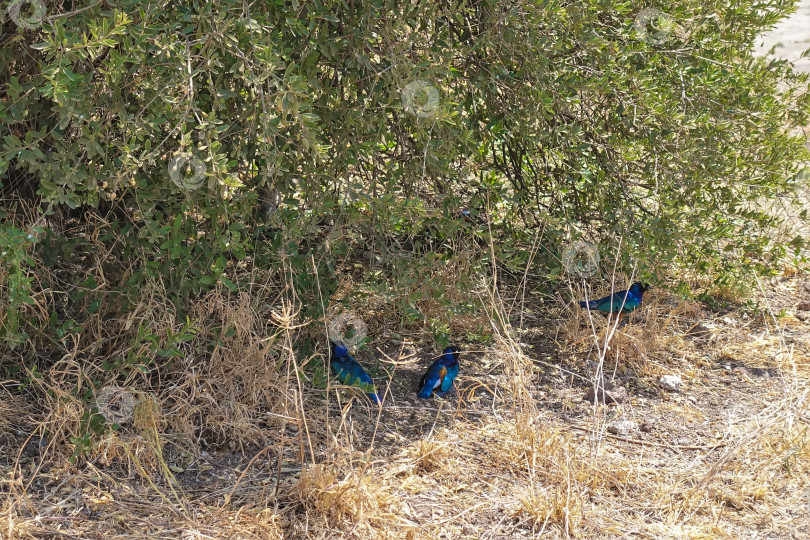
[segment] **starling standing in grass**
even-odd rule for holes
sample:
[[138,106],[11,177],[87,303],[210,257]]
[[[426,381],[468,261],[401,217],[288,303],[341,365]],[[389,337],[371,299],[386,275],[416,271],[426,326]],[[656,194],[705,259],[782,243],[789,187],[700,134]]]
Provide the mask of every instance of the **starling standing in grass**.
[[331,340],[330,366],[336,377],[339,382],[345,385],[358,387],[366,391],[369,398],[376,404],[380,404],[381,400],[376,392],[372,379],[358,362],[349,354],[348,349],[342,344]]
[[585,309],[598,311],[607,314],[618,314],[619,320],[621,322],[622,317],[632,312],[641,305],[643,293],[651,287],[640,282],[634,282],[628,290],[620,291],[600,299],[588,302],[584,301],[579,302],[580,306]]
[[418,392],[418,398],[429,398],[435,389],[436,395],[441,397],[453,386],[453,382],[459,372],[458,356],[460,351],[456,346],[449,346],[443,352],[442,356],[434,362],[420,380]]

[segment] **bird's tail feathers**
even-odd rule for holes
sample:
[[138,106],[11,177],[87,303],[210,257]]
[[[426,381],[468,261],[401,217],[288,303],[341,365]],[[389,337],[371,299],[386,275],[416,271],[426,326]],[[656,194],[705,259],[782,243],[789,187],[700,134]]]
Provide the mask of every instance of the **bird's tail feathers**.
[[597,301],[592,301],[588,302],[584,301],[580,301],[579,303],[581,308],[590,309],[595,309],[597,306]]

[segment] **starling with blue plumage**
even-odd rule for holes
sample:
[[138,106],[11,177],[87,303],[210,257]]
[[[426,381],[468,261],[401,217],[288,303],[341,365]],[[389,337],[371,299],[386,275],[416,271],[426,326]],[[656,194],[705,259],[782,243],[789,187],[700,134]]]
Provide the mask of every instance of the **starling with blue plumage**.
[[446,394],[451,388],[455,379],[459,372],[459,366],[458,359],[460,350],[454,346],[449,346],[443,352],[442,356],[437,359],[428,369],[421,379],[419,384],[418,393],[418,398],[428,398],[434,393],[440,397]]
[[350,355],[348,349],[342,344],[331,340],[330,366],[338,381],[345,385],[358,387],[366,391],[369,398],[376,404],[380,404],[381,400],[376,392],[372,379],[358,362]]
[[583,300],[579,302],[580,306],[585,309],[597,311],[607,314],[618,315],[620,322],[623,317],[632,312],[641,305],[643,294],[651,287],[640,282],[634,282],[628,290],[623,290],[599,299],[587,302]]

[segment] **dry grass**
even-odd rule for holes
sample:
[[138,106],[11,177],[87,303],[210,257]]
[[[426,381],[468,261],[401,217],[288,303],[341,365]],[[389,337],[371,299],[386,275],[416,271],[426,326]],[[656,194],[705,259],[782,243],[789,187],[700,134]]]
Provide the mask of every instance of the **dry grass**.
[[[412,387],[430,351],[411,358],[408,345],[388,347],[389,394],[382,412],[344,390],[324,392],[296,373],[315,360],[294,355],[294,344],[301,336],[323,334],[322,324],[304,326],[289,288],[255,289],[251,295],[212,293],[201,300],[190,317],[197,336],[178,346],[182,357],[157,360],[148,376],[136,370],[122,372],[116,382],[134,394],[136,406],[120,431],[101,436],[76,466],[67,462],[72,439],[83,434],[86,405],[76,397],[75,387],[91,388],[90,377],[104,372],[91,344],[82,342],[39,381],[38,403],[3,388],[14,400],[0,400],[0,429],[4,431],[0,512],[0,537],[12,539],[60,536],[87,538],[372,538],[691,537],[804,537],[810,510],[810,412],[810,325],[789,316],[775,318],[798,294],[799,276],[762,285],[766,313],[713,315],[655,288],[645,299],[645,308],[605,343],[606,321],[562,304],[545,319],[514,328],[517,311],[506,312],[528,294],[483,286],[479,294],[490,307],[492,344],[485,349],[467,346],[458,391],[442,399],[416,401]],[[98,332],[143,332],[162,337],[183,327],[164,302],[160,284],[126,320],[106,320]],[[581,398],[599,376],[627,387],[631,398],[622,405],[591,404]],[[112,355],[125,355],[132,348],[140,359],[152,354],[148,344],[120,338]],[[661,392],[656,380],[666,372],[682,375],[681,393]],[[617,419],[649,427],[619,436],[606,429]],[[203,354],[199,340],[221,331],[217,347]],[[369,325],[371,334],[383,336],[388,324],[380,314]],[[454,332],[479,328],[482,321],[460,319]],[[29,443],[45,434],[48,442],[40,448]]]
[[300,531],[302,521],[316,530],[347,530],[352,537],[361,538],[377,537],[378,532],[402,525],[398,505],[385,484],[375,481],[376,474],[366,466],[343,474],[339,465],[318,464],[303,470],[298,480],[291,488],[289,496],[300,505],[298,529]]

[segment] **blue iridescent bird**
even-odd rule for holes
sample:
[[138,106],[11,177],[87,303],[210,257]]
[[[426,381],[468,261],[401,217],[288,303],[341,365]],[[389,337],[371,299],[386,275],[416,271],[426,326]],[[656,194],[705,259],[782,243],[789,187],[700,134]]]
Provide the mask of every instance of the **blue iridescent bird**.
[[450,390],[459,372],[459,366],[458,359],[460,350],[454,346],[449,346],[443,352],[442,356],[437,359],[428,369],[419,382],[418,398],[429,398],[435,390],[436,396],[442,396]]
[[358,362],[349,354],[348,349],[342,344],[331,340],[330,366],[338,381],[343,384],[349,386],[355,386],[367,391],[368,397],[376,404],[380,404],[381,400],[376,392],[372,379]]
[[618,314],[619,322],[626,315],[632,312],[641,305],[643,293],[651,287],[640,282],[634,282],[628,290],[620,291],[600,299],[587,302],[583,300],[579,302],[580,306],[585,309],[598,311],[607,314]]

